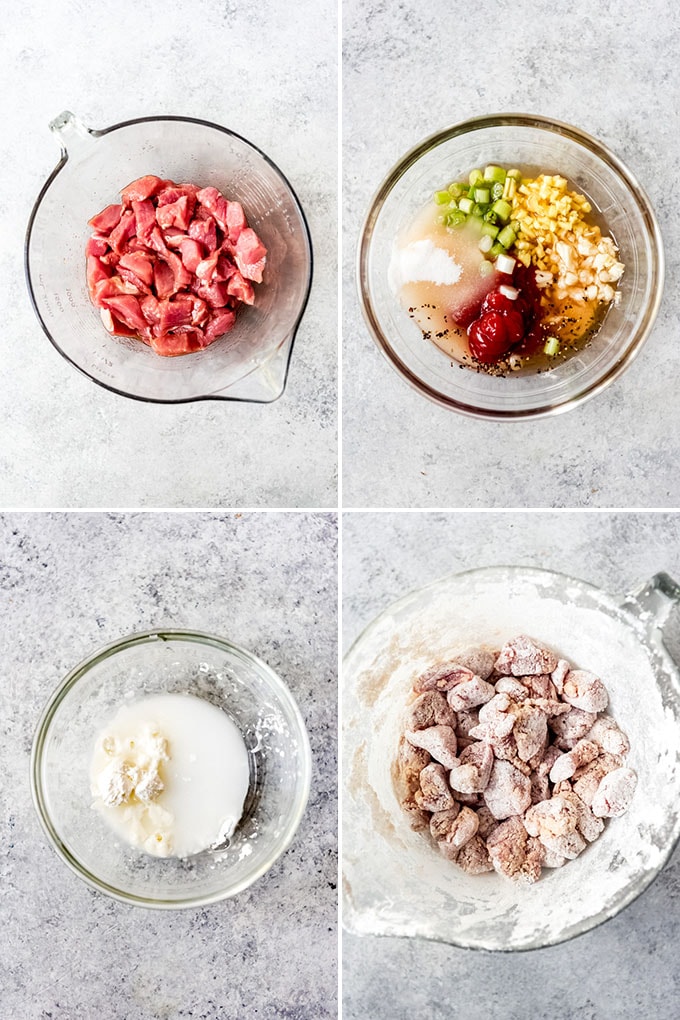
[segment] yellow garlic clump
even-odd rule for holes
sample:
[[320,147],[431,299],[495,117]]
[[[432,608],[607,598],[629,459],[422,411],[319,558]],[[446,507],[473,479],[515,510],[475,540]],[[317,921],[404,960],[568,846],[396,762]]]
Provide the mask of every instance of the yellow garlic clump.
[[611,237],[603,236],[598,226],[586,222],[583,216],[591,212],[591,205],[584,196],[567,190],[567,180],[560,176],[541,175],[533,180],[525,180],[512,198],[511,218],[519,224],[520,232],[515,245],[515,254],[525,266],[535,265],[537,286],[550,290],[557,299],[569,298],[578,303],[593,301],[610,302],[619,298],[614,286],[625,270],[618,258],[618,250]]

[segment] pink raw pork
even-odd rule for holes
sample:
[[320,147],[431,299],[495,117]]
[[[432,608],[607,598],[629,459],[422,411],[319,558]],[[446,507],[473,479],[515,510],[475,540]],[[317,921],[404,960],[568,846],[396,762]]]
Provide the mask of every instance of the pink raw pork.
[[239,306],[255,303],[254,284],[261,283],[268,253],[259,236],[249,227],[241,204],[228,200],[213,186],[201,189],[190,183],[179,184],[150,174],[129,183],[121,192],[121,204],[110,204],[88,222],[94,231],[86,246],[88,291],[106,329],[114,335],[135,337],[162,356],[177,356],[202,350],[233,328]]

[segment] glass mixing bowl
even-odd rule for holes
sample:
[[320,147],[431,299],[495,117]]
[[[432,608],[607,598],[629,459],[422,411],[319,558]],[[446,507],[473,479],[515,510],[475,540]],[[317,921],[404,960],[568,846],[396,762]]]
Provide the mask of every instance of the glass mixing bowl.
[[[443,406],[468,415],[497,420],[535,417],[565,411],[606,388],[630,364],[651,330],[661,300],[664,275],[664,258],[660,233],[650,203],[633,175],[608,148],[574,127],[534,116],[509,114],[472,119],[425,139],[391,170],[375,196],[363,226],[358,254],[358,284],[363,315],[379,348],[402,377],[418,391]],[[395,240],[436,191],[455,179],[466,179],[470,169],[492,162],[561,174],[598,209],[620,249],[620,258],[626,268],[619,287],[621,302],[610,307],[594,343],[545,373],[501,378],[459,368],[431,342],[425,341],[419,328],[407,315],[389,286],[388,269]]]
[[[551,572],[518,567],[497,567],[470,571],[444,579],[409,595],[387,609],[364,631],[346,657],[343,716],[345,721],[343,822],[344,924],[355,933],[423,937],[466,947],[499,950],[533,949],[556,943],[585,932],[618,913],[649,885],[668,859],[680,834],[680,672],[666,648],[670,630],[662,631],[672,607],[680,601],[680,587],[663,573],[621,600],[582,581]],[[495,873],[470,876],[442,857],[422,834],[413,832],[394,792],[390,772],[403,726],[403,713],[413,677],[438,660],[447,659],[463,646],[486,643],[498,646],[517,633],[527,633],[551,646],[571,662],[602,675],[610,695],[610,713],[631,740],[629,763],[639,776],[636,793],[627,814],[609,820],[601,836],[575,860],[556,870],[545,869],[536,885],[517,884]]]
[[[192,907],[221,900],[242,891],[265,873],[290,844],[304,812],[310,787],[311,752],[303,720],[287,686],[266,664],[250,653],[218,637],[187,630],[157,630],[131,635],[99,650],[69,672],[48,703],[37,728],[31,759],[31,779],[34,802],[43,828],[61,858],[87,883],[115,898],[140,906],[162,908]],[[251,779],[242,819],[228,845],[207,850],[186,859],[154,858],[121,842],[91,805],[89,770],[95,739],[126,700],[154,694],[175,692],[196,695],[223,709],[238,725],[249,752]]]
[[[270,402],[283,393],[293,341],[310,293],[312,269],[311,241],[303,211],[287,179],[265,154],[235,133],[206,121],[169,116],[134,119],[103,130],[88,130],[68,111],[49,124],[62,144],[61,160],[39,194],[29,221],[25,247],[26,276],[33,307],[48,338],[70,363],[101,385],[117,393],[142,400],[169,403],[208,399]],[[241,307],[233,330],[204,350],[179,357],[160,357],[139,340],[109,336],[88,296],[85,268],[85,246],[91,231],[86,221],[109,204],[119,202],[121,189],[133,179],[151,173],[165,178],[212,186],[243,205],[249,223],[261,237],[268,251],[263,284],[257,286],[255,305]]]

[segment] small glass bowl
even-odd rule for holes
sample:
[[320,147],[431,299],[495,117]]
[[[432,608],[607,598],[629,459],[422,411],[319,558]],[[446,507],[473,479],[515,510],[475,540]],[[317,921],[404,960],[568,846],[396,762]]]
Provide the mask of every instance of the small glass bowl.
[[[220,638],[188,630],[156,630],[134,634],[101,649],[70,671],[46,706],[37,729],[31,756],[32,797],[42,826],[58,854],[89,885],[123,902],[154,908],[194,907],[218,901],[243,891],[267,871],[290,844],[304,812],[310,788],[311,752],[303,719],[287,686],[267,665],[252,654]],[[210,849],[185,859],[152,857],[120,841],[92,805],[89,771],[95,739],[125,701],[159,693],[186,693],[203,698],[226,712],[238,725],[250,754],[251,780],[242,818],[228,846]]]
[[[290,184],[273,162],[250,142],[223,127],[206,121],[171,116],[142,118],[117,124],[104,130],[88,130],[71,112],[64,112],[49,125],[62,144],[61,160],[39,194],[29,220],[25,248],[26,277],[33,307],[48,338],[69,362],[98,384],[121,395],[152,402],[175,403],[205,399],[271,402],[283,393],[295,335],[307,303],[312,277],[311,241],[304,213]],[[85,247],[91,232],[87,220],[109,204],[119,202],[121,189],[132,180],[149,173],[179,181],[213,186],[243,205],[249,224],[258,232],[268,251],[263,283],[256,286],[255,305],[240,307],[234,329],[204,350],[179,357],[161,357],[136,339],[108,335],[89,297],[86,281]]]
[[[399,374],[417,390],[439,404],[466,415],[495,420],[520,419],[558,413],[574,407],[603,390],[632,362],[651,330],[661,300],[664,276],[664,258],[661,236],[651,205],[634,176],[612,152],[582,131],[565,124],[530,115],[502,114],[469,120],[431,136],[405,155],[385,178],[371,205],[361,233],[357,269],[360,300],[365,320],[379,348]],[[500,378],[458,367],[431,342],[425,341],[419,327],[409,318],[388,284],[388,270],[395,240],[434,193],[453,180],[467,178],[470,169],[490,163],[535,168],[536,172],[560,173],[598,209],[620,249],[620,257],[626,268],[619,286],[620,303],[610,306],[600,331],[589,346],[542,374]]]

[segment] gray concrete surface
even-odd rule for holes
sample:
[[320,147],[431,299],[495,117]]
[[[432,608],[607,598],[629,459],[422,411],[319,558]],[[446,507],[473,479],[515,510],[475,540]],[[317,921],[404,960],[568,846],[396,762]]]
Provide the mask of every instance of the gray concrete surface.
[[[577,0],[567,8],[541,0],[490,0],[481,14],[465,5],[446,5],[437,0],[403,0],[399,3],[347,0],[344,7],[343,148],[343,327],[344,507],[674,507],[680,502],[680,476],[676,469],[680,440],[680,408],[674,387],[680,366],[678,295],[680,277],[676,238],[680,229],[680,209],[670,186],[680,159],[680,112],[673,93],[676,71],[674,41],[680,40],[680,14],[662,0],[646,0],[633,6],[621,0],[598,4]],[[553,419],[519,423],[488,423],[464,418],[433,405],[408,387],[381,356],[361,318],[355,293],[354,260],[360,226],[373,195],[389,169],[410,148],[435,131],[477,115],[509,111],[535,113],[571,123],[602,140],[624,160],[643,185],[654,205],[666,245],[667,267],[665,296],[656,326],[637,360],[615,384],[583,407]]]
[[[642,896],[614,919],[571,942],[543,950],[513,954],[481,952],[421,941],[353,936],[343,932],[343,1018],[351,1020],[522,1020],[675,1020],[680,984],[677,959],[680,936],[680,852],[676,850],[666,868]],[[343,518],[343,648],[347,647],[377,614],[403,594],[445,574],[477,567],[509,563],[559,570],[598,585],[613,594],[624,593],[662,569],[680,579],[680,518],[675,514],[543,513],[345,514]],[[668,621],[676,655],[679,612]]]
[[[4,1020],[285,1020],[330,1020],[337,1016],[337,951],[336,696],[337,649],[336,518],[334,514],[8,514],[0,515],[0,961],[0,1017]],[[44,704],[66,672],[98,647],[130,632],[166,625],[195,628],[226,636],[261,656],[289,685],[305,718],[314,755],[310,802],[292,845],[267,874],[237,897],[205,908],[157,912],[124,905],[90,889],[61,862],[43,834],[31,802],[28,764],[34,730]]]
[[[121,0],[112,8],[77,0],[30,0],[6,12],[0,44],[0,90],[6,99],[3,108],[5,142],[0,153],[0,293],[3,308],[2,399],[0,406],[0,507],[336,507],[337,357],[337,16],[332,0],[302,0],[294,6],[263,0],[255,6],[239,0],[199,0],[189,6],[179,1]],[[267,153],[291,181],[309,220],[316,265],[311,299],[296,340],[286,393],[271,406],[212,402],[173,406],[146,405],[106,392],[73,369],[50,344],[33,313],[24,280],[23,243],[29,213],[43,183],[59,159],[59,150],[47,123],[69,108],[89,127],[103,128],[127,119],[158,114],[183,115],[213,121],[238,132]],[[303,31],[311,19],[314,33]]]

